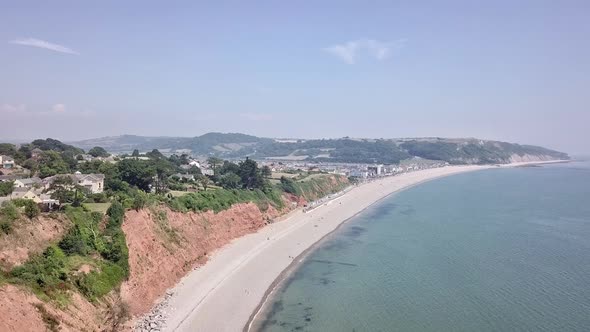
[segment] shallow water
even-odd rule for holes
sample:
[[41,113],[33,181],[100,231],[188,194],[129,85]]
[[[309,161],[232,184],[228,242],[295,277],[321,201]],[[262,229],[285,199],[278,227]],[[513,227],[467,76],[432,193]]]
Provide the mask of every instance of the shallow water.
[[451,176],[422,184],[392,196],[366,210],[323,240],[285,282],[273,298],[269,299],[270,308],[255,324],[256,329],[264,331],[590,331],[590,163],[572,163],[530,168],[495,169]]

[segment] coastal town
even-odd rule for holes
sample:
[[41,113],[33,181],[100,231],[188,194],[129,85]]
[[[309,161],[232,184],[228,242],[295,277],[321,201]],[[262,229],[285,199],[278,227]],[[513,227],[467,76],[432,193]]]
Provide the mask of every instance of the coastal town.
[[[4,196],[0,196],[0,203],[18,199],[24,199],[31,200],[37,204],[42,211],[50,211],[59,207],[61,203],[58,198],[52,185],[56,179],[71,178],[71,189],[77,186],[87,194],[101,194],[105,189],[105,175],[98,173],[83,173],[79,170],[72,173],[57,174],[41,178],[38,173],[33,172],[24,165],[19,165],[12,156],[0,155],[0,182],[13,184],[12,191]],[[257,160],[260,166],[269,168],[271,172],[269,178],[275,182],[283,176],[294,178],[303,174],[334,174],[348,177],[357,182],[420,170],[448,166],[449,162],[428,160],[415,157],[392,165],[318,162],[277,160],[268,157],[263,160]],[[174,190],[177,195],[182,191],[193,192],[204,188],[199,185],[198,175],[210,177],[215,175],[214,157],[198,156],[162,154],[167,157],[172,156],[182,158],[183,162],[179,165],[178,172],[168,175],[170,182],[179,182],[187,185],[178,190]],[[121,160],[150,160],[150,154],[160,154],[157,150],[142,152],[136,151],[134,155],[124,154],[105,154],[98,156],[86,153],[81,153],[73,156],[78,165],[95,162],[116,164]],[[44,151],[36,147],[31,152],[31,159],[38,162],[44,155]],[[157,188],[150,185],[150,191],[155,192]],[[243,160],[231,160],[231,162],[238,163]]]

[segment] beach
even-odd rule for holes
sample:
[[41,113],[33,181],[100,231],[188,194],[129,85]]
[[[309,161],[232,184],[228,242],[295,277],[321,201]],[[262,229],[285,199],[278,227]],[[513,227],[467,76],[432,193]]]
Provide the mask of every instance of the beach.
[[164,310],[166,323],[163,331],[233,331],[248,330],[248,324],[255,316],[264,300],[272,291],[277,280],[288,267],[302,258],[302,254],[325,236],[333,231],[341,224],[381,199],[393,193],[426,181],[450,175],[497,167],[488,165],[486,166],[451,166],[422,170],[383,178],[354,187],[347,192],[305,213],[299,209],[294,211],[282,220],[268,225],[257,232],[237,239],[211,255],[210,260],[204,265],[194,270],[184,277],[178,285],[171,290]]

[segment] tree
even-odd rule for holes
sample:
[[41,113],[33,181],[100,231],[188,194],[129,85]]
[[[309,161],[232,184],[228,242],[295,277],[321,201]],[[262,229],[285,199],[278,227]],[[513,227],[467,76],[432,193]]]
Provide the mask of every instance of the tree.
[[270,178],[272,175],[272,171],[270,167],[266,165],[261,168],[261,175],[266,178]]
[[5,143],[0,143],[0,155],[7,155],[13,157],[16,155],[17,151],[14,145],[13,144]]
[[39,167],[39,163],[33,159],[26,159],[22,165],[25,168],[29,170],[30,170],[31,174],[32,174],[36,173]]
[[7,181],[5,182],[0,182],[0,196],[6,196],[10,195],[13,191],[14,187],[14,182],[12,181]]
[[88,151],[88,154],[92,155],[94,157],[107,157],[110,155],[104,148],[97,146],[95,147],[94,147]]
[[215,157],[211,157],[207,159],[207,162],[209,165],[213,170],[214,175],[217,175],[217,166],[221,165],[223,162],[223,160],[219,158]]
[[43,178],[59,174],[69,173],[69,167],[64,161],[62,157],[58,152],[54,151],[44,151],[39,161],[39,177]]
[[197,182],[202,185],[204,189],[205,192],[211,181],[210,180],[207,176],[203,175],[197,175],[196,178]]
[[219,177],[219,183],[223,188],[228,189],[236,189],[240,187],[241,185],[241,177],[236,174],[232,172],[229,172],[224,174]]
[[74,205],[79,205],[79,203],[83,201],[84,197],[83,193],[85,189],[77,184],[72,177],[66,175],[64,176],[57,176],[45,191],[46,192],[50,193],[51,198],[58,200],[62,203],[71,203]]
[[156,173],[155,169],[146,161],[133,159],[126,159],[117,163],[118,172],[121,180],[127,182],[129,185],[134,186],[144,191],[149,192],[152,184],[154,180]]
[[196,166],[192,166],[188,169],[188,173],[192,175],[201,175],[202,173],[201,169]]
[[140,155],[139,150],[135,149],[134,149],[131,156],[134,157],[139,157]]
[[244,188],[249,189],[260,188],[264,188],[264,180],[258,167],[257,163],[253,160],[247,158],[246,160],[239,163],[239,170],[238,174],[240,177]]
[[154,149],[150,152],[146,153],[146,156],[152,159],[165,159],[165,157],[158,149]]
[[231,173],[238,174],[239,172],[239,166],[236,164],[232,162],[226,160],[225,162],[224,160],[222,167],[220,168],[218,173],[221,175],[228,174],[226,173]]

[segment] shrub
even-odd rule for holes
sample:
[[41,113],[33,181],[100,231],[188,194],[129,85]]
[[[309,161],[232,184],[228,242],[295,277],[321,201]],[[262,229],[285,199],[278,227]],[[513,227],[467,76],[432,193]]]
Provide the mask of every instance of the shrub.
[[284,176],[283,175],[280,179],[280,184],[283,191],[287,193],[293,194],[298,196],[301,195],[301,192],[293,180],[288,178]]
[[5,234],[9,234],[11,233],[13,229],[12,222],[10,221],[0,221],[0,231],[4,233]]
[[11,275],[19,281],[29,285],[49,295],[54,292],[62,290],[66,287],[67,274],[65,268],[65,261],[66,257],[64,253],[58,246],[52,245],[46,249],[42,255],[36,255],[24,264],[15,268],[11,271]]
[[39,215],[40,211],[40,210],[36,203],[32,201],[29,200],[30,204],[29,202],[25,207],[25,213],[29,219],[31,219]]
[[100,266],[98,271],[93,271],[80,277],[74,282],[81,293],[90,299],[94,300],[107,294],[124,280],[125,276],[125,272],[119,265],[109,262],[103,262]]
[[5,202],[3,203],[1,208],[0,209],[0,218],[4,220],[4,221],[11,222],[19,218],[19,211],[17,207],[14,203],[9,201],[10,202]]

